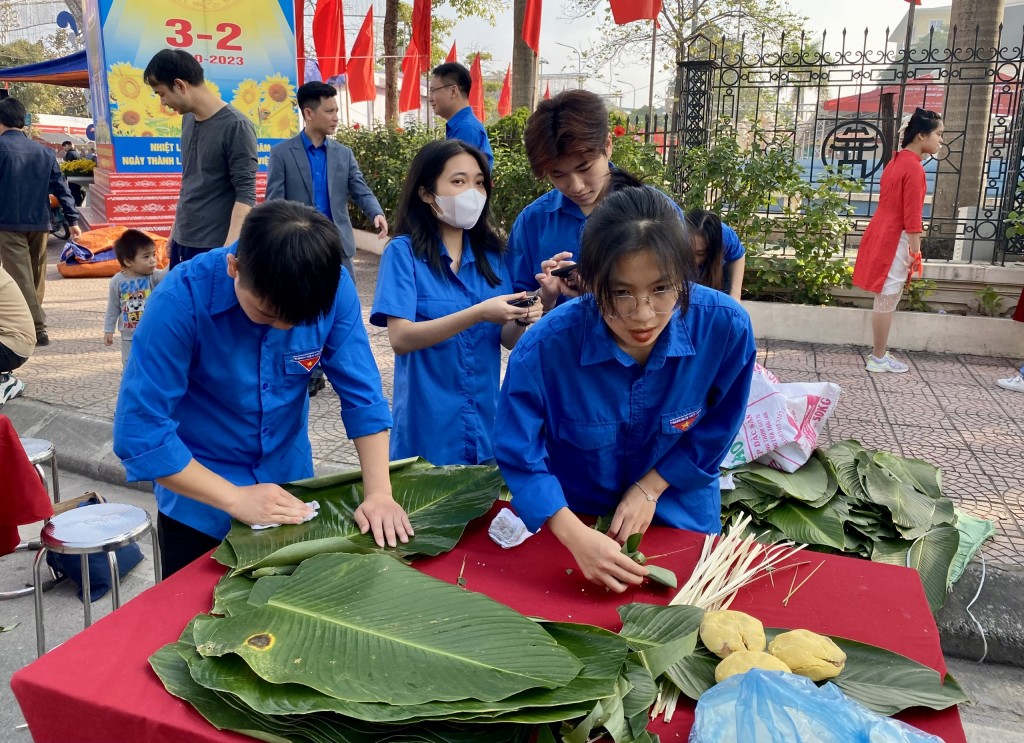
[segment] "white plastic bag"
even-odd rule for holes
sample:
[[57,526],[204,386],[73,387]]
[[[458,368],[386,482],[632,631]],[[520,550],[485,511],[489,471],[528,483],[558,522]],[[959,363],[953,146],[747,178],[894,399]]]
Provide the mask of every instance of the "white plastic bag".
[[841,390],[839,385],[829,382],[807,383],[781,383],[771,372],[756,363],[749,396],[746,416],[722,467],[729,469],[756,461],[786,472],[794,472],[808,460],[817,445],[819,436],[836,406]]

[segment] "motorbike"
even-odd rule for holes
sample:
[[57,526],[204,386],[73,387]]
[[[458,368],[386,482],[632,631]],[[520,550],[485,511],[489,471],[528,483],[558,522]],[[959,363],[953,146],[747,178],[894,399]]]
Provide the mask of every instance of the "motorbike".
[[50,228],[50,233],[62,240],[67,240],[70,236],[70,226],[67,220],[62,207],[59,201],[52,193],[49,197],[51,230]]

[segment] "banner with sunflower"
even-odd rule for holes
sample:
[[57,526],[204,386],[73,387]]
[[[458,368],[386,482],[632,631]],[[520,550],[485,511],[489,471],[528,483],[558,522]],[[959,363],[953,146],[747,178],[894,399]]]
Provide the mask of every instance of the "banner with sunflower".
[[113,169],[122,173],[180,172],[181,116],[163,105],[143,78],[143,70],[156,51],[167,48],[182,48],[193,54],[203,67],[208,88],[253,121],[259,140],[260,170],[265,170],[271,146],[298,133],[299,122],[295,99],[296,57],[293,0],[86,0],[86,34],[89,39],[90,74],[98,143],[113,146]]

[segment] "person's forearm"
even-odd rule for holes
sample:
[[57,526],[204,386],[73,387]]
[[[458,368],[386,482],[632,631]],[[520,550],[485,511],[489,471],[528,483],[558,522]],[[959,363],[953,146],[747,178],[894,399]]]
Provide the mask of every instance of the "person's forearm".
[[193,459],[184,469],[177,473],[155,480],[162,486],[178,494],[212,506],[229,513],[238,497],[238,487]]
[[522,336],[528,327],[515,322],[505,323],[501,330],[500,341],[505,349],[511,350]]
[[921,233],[914,233],[912,234],[908,234],[908,246],[911,253],[920,253],[921,249]]
[[245,218],[251,210],[252,206],[239,202],[235,202],[231,213],[231,217],[228,234],[225,241],[225,245],[229,245],[235,242],[239,236],[242,224]]
[[728,264],[729,278],[729,295],[738,301],[741,299],[742,285],[745,267],[745,258],[740,258]]
[[670,483],[660,474],[656,468],[652,468],[637,481],[645,495],[649,495],[656,500],[660,497],[663,492],[668,489]]
[[389,432],[385,430],[377,433],[353,439],[362,471],[364,487],[364,494],[370,493],[391,495],[392,491],[389,466]]
[[401,318],[390,318],[388,322],[388,338],[395,353],[401,355],[431,347],[448,339],[482,321],[478,306],[473,306],[437,319],[415,322]]

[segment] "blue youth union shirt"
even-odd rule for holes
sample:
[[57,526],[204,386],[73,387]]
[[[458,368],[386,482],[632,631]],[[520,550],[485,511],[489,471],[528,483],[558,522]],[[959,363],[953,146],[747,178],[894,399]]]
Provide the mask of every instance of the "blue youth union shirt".
[[719,468],[743,420],[755,358],[755,346],[749,316],[732,298],[705,287],[693,285],[687,314],[676,312],[656,343],[645,367],[639,364],[618,347],[590,294],[557,307],[525,334],[511,354],[499,399],[494,437],[494,454],[513,496],[513,506],[532,532],[561,508],[599,516],[614,513],[623,493],[653,467],[671,484],[658,501],[654,522],[706,533],[720,532]]
[[477,148],[486,156],[489,168],[493,169],[494,158],[493,153],[485,127],[475,116],[470,106],[466,106],[450,118],[446,124],[446,139],[457,139]]
[[[250,321],[239,305],[225,259],[234,246],[202,254],[172,271],[154,291],[134,337],[133,349],[119,390],[114,425],[114,449],[126,468],[129,481],[153,480],[180,472],[193,458],[234,484],[281,483],[314,475],[308,431],[308,373],[320,362],[341,400],[341,417],[350,439],[389,429],[392,421],[363,322],[354,283],[343,268],[334,306],[314,324],[280,331]],[[215,538],[223,538],[231,524],[228,513],[154,485],[159,511]]]
[[[391,459],[420,456],[437,465],[454,464],[476,464],[493,459],[491,435],[499,386],[501,325],[484,321],[432,347],[395,356],[393,416],[395,421],[391,436]],[[511,293],[511,284],[500,255],[488,255],[489,262],[502,283],[490,287],[479,270],[467,236],[464,240],[461,270],[453,275],[447,250],[440,244],[446,275],[440,275],[422,258],[415,256],[409,235],[398,235],[389,243],[382,256],[370,323],[385,328],[389,316],[416,322],[441,318],[495,296]]]
[[[581,235],[587,219],[577,204],[556,189],[552,189],[528,205],[515,219],[509,237],[506,261],[515,291],[534,291],[540,287],[534,276],[540,271],[541,262],[562,251],[570,251],[578,261]],[[659,191],[673,205],[682,220],[684,214],[677,204],[667,195]]]

